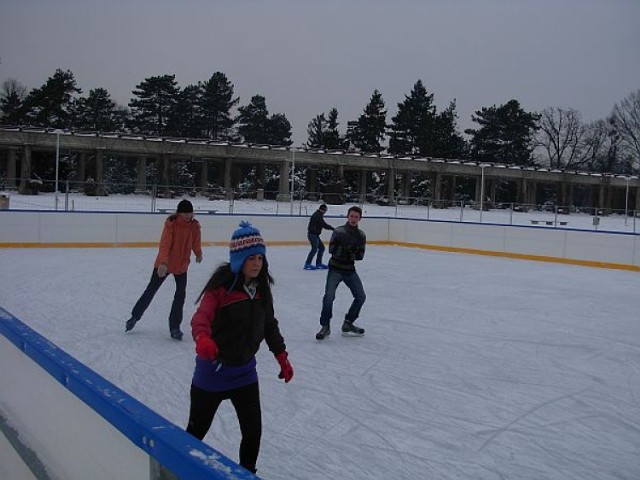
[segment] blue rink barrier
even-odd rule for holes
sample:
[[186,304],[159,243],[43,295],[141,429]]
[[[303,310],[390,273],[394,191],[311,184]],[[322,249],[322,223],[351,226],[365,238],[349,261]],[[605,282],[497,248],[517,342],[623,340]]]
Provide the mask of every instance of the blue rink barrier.
[[[247,479],[259,478],[223,455],[195,438],[147,407],[40,335],[0,306],[0,333],[25,355],[43,369],[56,381],[125,436],[135,446],[147,453],[158,465],[152,469],[151,478],[179,478],[185,480],[210,479],[214,480]],[[42,398],[42,408],[46,409],[47,398]],[[157,477],[153,477],[153,469],[157,471]],[[1,389],[12,387],[5,385]]]

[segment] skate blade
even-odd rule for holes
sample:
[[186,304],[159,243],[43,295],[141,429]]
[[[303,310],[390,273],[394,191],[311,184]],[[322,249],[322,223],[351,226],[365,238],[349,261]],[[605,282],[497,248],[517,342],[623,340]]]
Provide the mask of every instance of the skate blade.
[[343,332],[340,334],[344,337],[362,337],[366,334],[365,333],[347,332]]

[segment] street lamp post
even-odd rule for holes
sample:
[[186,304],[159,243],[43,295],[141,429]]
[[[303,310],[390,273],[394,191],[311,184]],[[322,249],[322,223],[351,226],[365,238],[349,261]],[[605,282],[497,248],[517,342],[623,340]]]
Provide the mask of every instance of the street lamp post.
[[628,218],[628,205],[629,189],[629,185],[630,177],[628,176],[626,177],[625,178],[626,183],[625,204],[625,227],[627,226]]
[[290,197],[290,206],[291,214],[293,214],[293,204],[294,200],[295,184],[295,151],[293,147],[291,147],[292,158],[292,162],[291,179],[290,178],[291,183],[290,190],[291,188]]
[[60,134],[64,132],[63,131],[59,129],[57,129],[53,132],[56,134],[56,154],[55,177],[55,194],[59,193],[58,183],[59,179],[59,168],[60,146]]
[[483,207],[484,201],[484,169],[490,165],[484,163],[479,165],[481,169],[481,180],[480,201],[480,223],[482,223],[483,209],[485,208]]

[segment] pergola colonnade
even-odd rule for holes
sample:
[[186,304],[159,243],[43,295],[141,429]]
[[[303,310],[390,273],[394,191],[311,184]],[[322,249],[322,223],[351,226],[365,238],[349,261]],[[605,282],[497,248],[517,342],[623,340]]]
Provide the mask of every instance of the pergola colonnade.
[[30,177],[33,151],[51,152],[55,160],[58,137],[65,151],[76,153],[78,161],[78,182],[92,177],[98,187],[104,183],[104,162],[107,155],[115,155],[137,159],[137,192],[146,192],[148,188],[145,171],[149,161],[158,161],[159,184],[169,185],[169,169],[172,161],[194,161],[200,163],[197,188],[206,191],[209,184],[210,163],[216,165],[221,186],[227,190],[235,188],[239,180],[238,169],[244,166],[257,166],[257,188],[265,184],[265,165],[275,165],[280,170],[279,195],[286,196],[290,194],[290,172],[293,163],[297,169],[307,168],[306,191],[317,193],[316,169],[328,169],[333,171],[336,179],[344,180],[346,171],[357,174],[358,195],[363,201],[367,192],[368,175],[372,172],[386,172],[386,188],[388,199],[395,200],[397,190],[402,197],[411,197],[411,175],[420,175],[430,181],[430,198],[436,205],[454,201],[457,181],[475,181],[475,202],[480,203],[481,182],[484,181],[485,202],[495,203],[498,182],[508,182],[515,185],[517,203],[537,205],[540,186],[556,188],[558,205],[573,205],[575,187],[594,190],[592,207],[609,210],[614,206],[614,190],[618,189],[618,203],[621,190],[633,200],[628,209],[640,210],[640,178],[572,172],[497,164],[480,164],[467,161],[319,151],[259,145],[237,144],[190,139],[178,139],[118,134],[104,134],[25,129],[0,127],[0,159],[4,158],[6,177],[5,188],[22,190]]

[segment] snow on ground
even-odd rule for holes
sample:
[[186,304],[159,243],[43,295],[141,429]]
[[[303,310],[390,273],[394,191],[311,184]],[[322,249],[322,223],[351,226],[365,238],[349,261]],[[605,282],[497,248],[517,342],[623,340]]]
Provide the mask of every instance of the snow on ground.
[[[361,205],[365,217],[374,216],[441,220],[461,222],[497,223],[511,225],[533,225],[531,220],[539,221],[538,226],[545,228],[568,228],[586,230],[613,231],[631,233],[640,233],[640,218],[634,218],[635,211],[630,207],[625,223],[624,210],[616,211],[612,215],[597,217],[597,225],[594,224],[594,217],[586,213],[556,214],[552,211],[540,211],[533,209],[522,212],[513,212],[509,209],[494,209],[482,212],[469,207],[452,207],[445,209],[438,209],[425,206],[412,205],[383,206],[366,203]],[[20,195],[15,192],[2,192],[9,197],[10,210],[105,211],[154,212],[175,209],[180,199],[153,198],[147,195],[112,195],[104,197],[91,197],[80,194],[64,194],[42,193],[36,196]],[[299,201],[287,202],[244,200],[209,200],[205,197],[187,197],[193,202],[196,213],[204,214],[210,210],[215,210],[219,213],[245,214],[249,213],[310,216],[316,209],[320,202]],[[345,216],[349,205],[330,205],[327,217]],[[552,222],[549,226],[545,222]]]
[[[639,273],[372,245],[358,267],[368,296],[359,323],[367,330],[365,338],[343,338],[337,332],[351,299],[344,285],[338,289],[332,335],[324,342],[315,341],[325,273],[302,271],[306,247],[270,247],[267,253],[275,280],[276,310],[296,374],[289,385],[277,379],[278,366],[264,345],[258,355],[264,427],[258,474],[269,480],[382,479],[595,479],[640,479],[640,278]],[[63,349],[177,425],[185,426],[188,414],[188,394],[194,359],[194,344],[188,334],[182,343],[169,339],[167,318],[173,293],[172,278],[165,283],[142,320],[130,334],[124,334],[124,323],[148,279],[157,250],[151,248],[127,249],[0,249],[0,304]],[[237,461],[239,430],[233,409],[227,401],[221,408],[205,442]],[[204,263],[191,266],[183,329],[188,332],[194,301],[215,266],[229,256],[225,247],[206,247]]]

